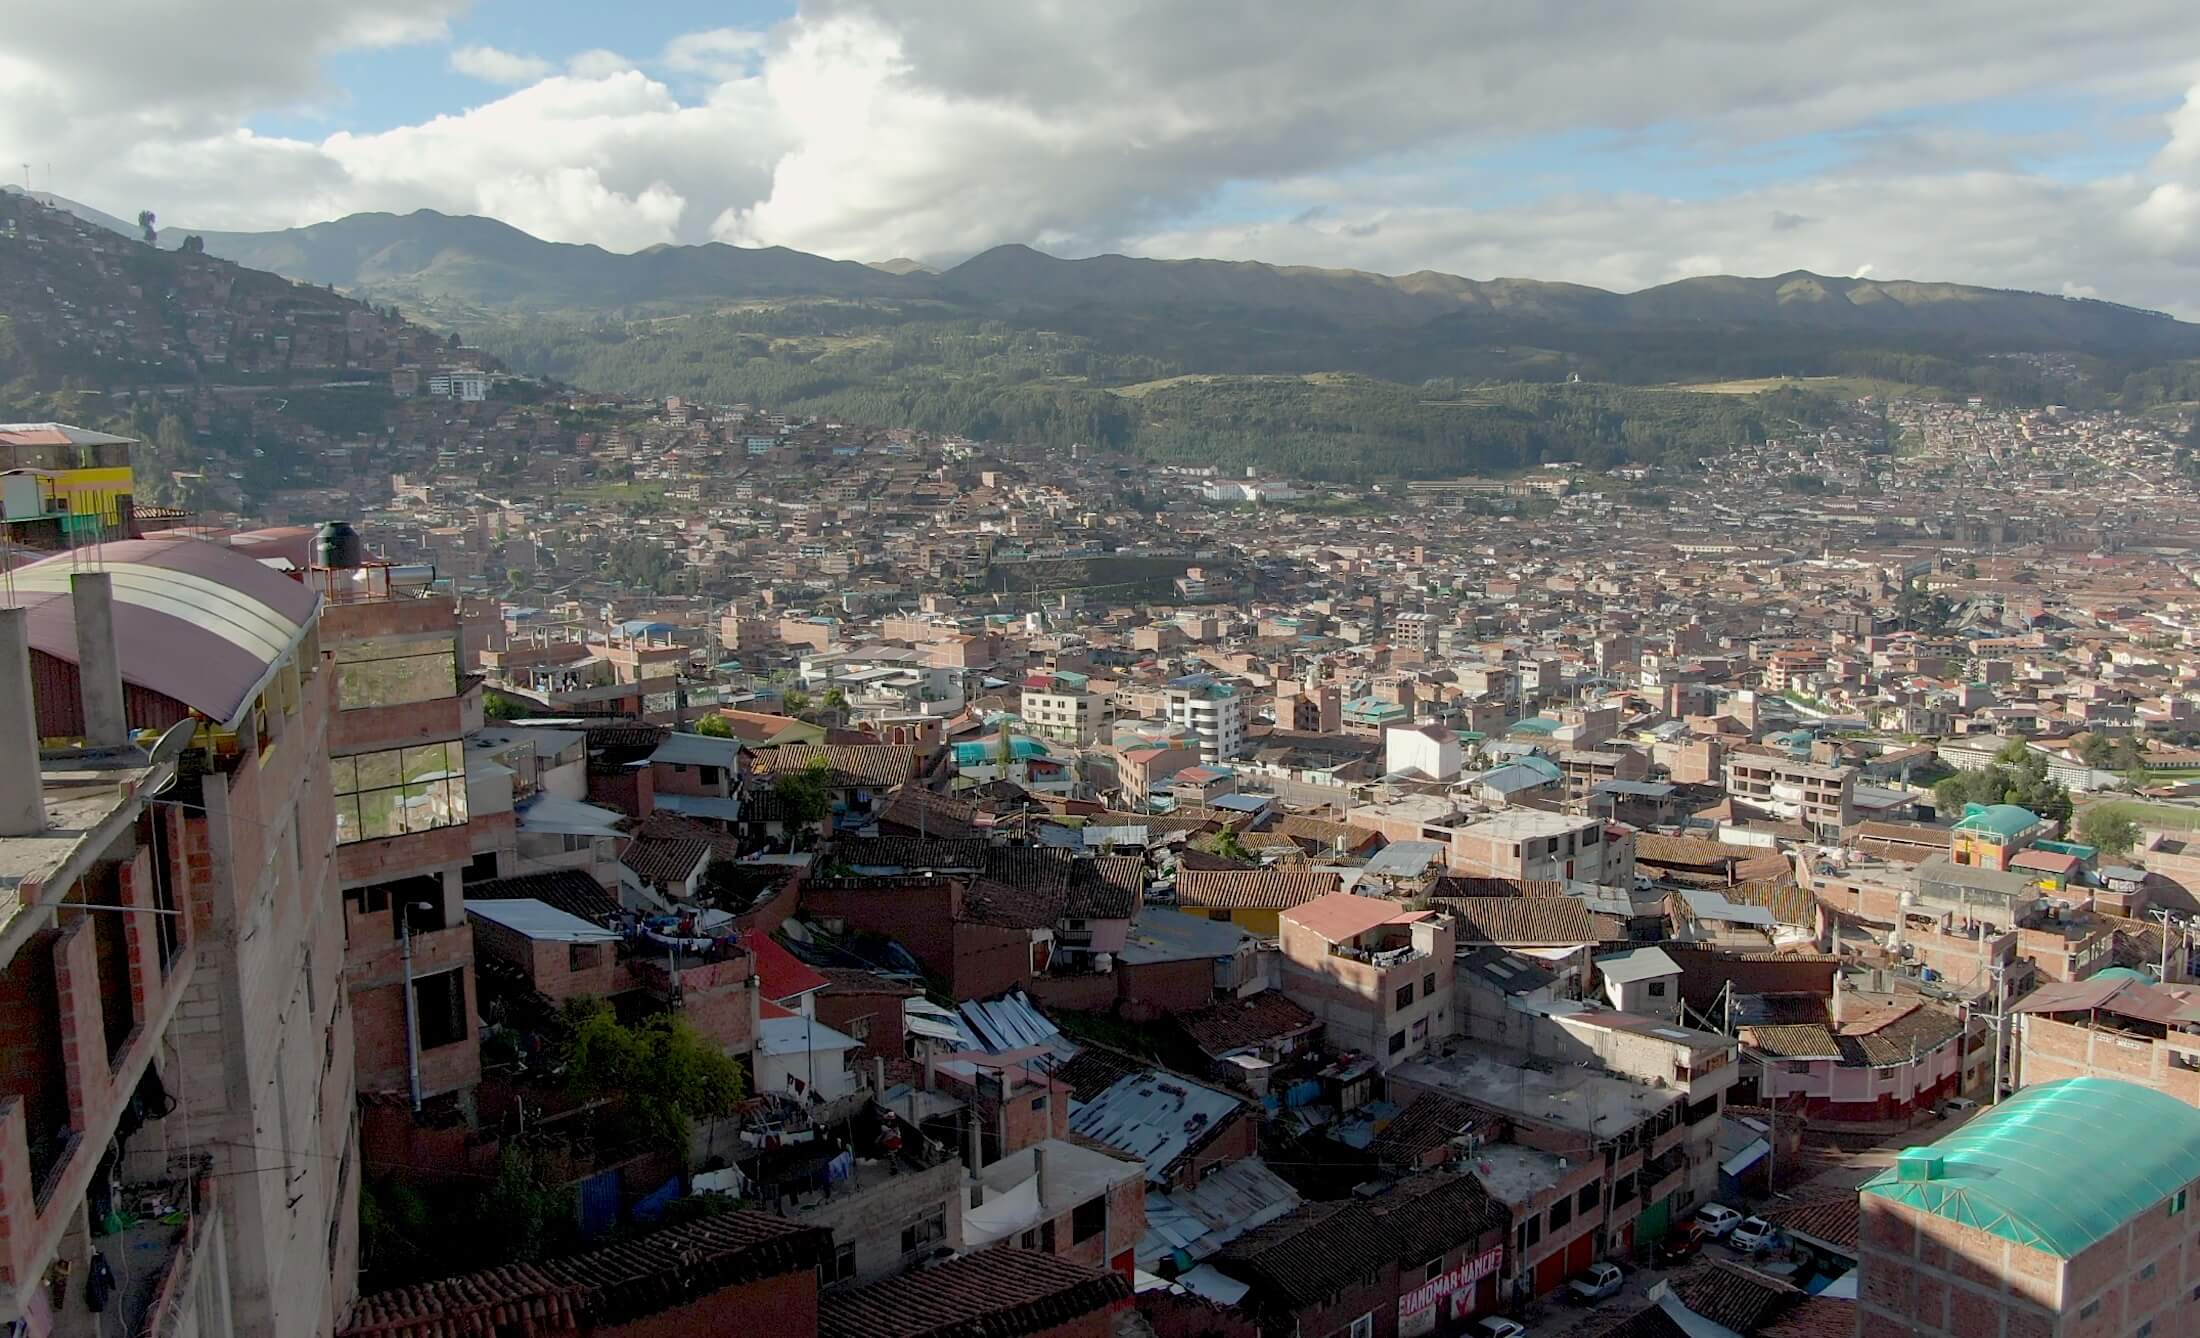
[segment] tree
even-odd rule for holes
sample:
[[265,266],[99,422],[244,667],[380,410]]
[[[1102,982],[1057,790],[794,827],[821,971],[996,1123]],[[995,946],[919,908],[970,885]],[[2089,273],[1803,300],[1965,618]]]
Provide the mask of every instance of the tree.
[[195,234],[187,234],[180,247],[182,253],[190,255],[205,255],[205,243],[202,236]]
[[1256,858],[1243,843],[1235,827],[1225,826],[1215,839],[1212,848],[1214,855],[1242,863],[1254,863]]
[[714,713],[702,717],[695,723],[694,732],[700,735],[717,738],[732,738],[732,730],[730,722],[723,716]]
[[2095,846],[2105,856],[2123,856],[2136,846],[2139,836],[2138,824],[2111,803],[2092,807],[2079,817],[2077,824],[2078,835],[2085,844]]
[[2099,769],[2109,769],[2113,753],[2113,744],[2107,736],[2091,732],[2080,735],[2074,742],[2079,757],[2087,766]]
[[489,693],[484,706],[484,713],[488,718],[502,720],[522,719],[526,716],[528,709],[525,703],[500,694]]
[[787,808],[789,817],[798,824],[808,826],[822,821],[831,813],[831,771],[821,759],[798,770],[782,773],[774,778],[773,793]]
[[141,230],[142,240],[149,245],[157,244],[156,214],[151,210],[141,210],[137,216],[137,223]]
[[730,1114],[745,1092],[740,1065],[705,1040],[689,1023],[674,1015],[656,1015],[631,1027],[621,1024],[610,1006],[598,999],[569,1000],[563,1016],[569,1028],[567,1081],[573,1095],[583,1100],[618,1098],[638,1133],[684,1155],[694,1121]]
[[788,689],[782,694],[781,701],[782,710],[787,715],[798,718],[802,717],[811,709],[812,699],[808,693],[800,689]]

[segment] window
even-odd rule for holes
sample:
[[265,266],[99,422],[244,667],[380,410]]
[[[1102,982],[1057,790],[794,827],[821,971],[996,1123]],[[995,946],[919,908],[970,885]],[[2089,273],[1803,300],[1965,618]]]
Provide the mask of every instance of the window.
[[1543,1232],[1543,1218],[1539,1215],[1527,1218],[1525,1225],[1524,1247],[1531,1247],[1540,1242]]
[[2134,1338],[2150,1338],[2155,1325],[2151,1319],[2140,1324],[2134,1332]]
[[1785,1071],[1792,1075],[1808,1076],[1812,1070],[1811,1064],[1806,1061],[1791,1061],[1784,1065]]
[[2099,1312],[2101,1305],[2101,1300],[2097,1298],[2083,1305],[2078,1313],[2081,1320],[2091,1318]]
[[830,1285],[840,1282],[853,1280],[855,1276],[855,1245],[853,1241],[836,1242],[831,1255],[821,1267],[821,1284]]
[[1663,981],[1654,981],[1647,984],[1647,993],[1649,997],[1658,998],[1666,998],[1667,984]]
[[420,1048],[425,1051],[463,1042],[469,1035],[462,968],[417,978],[414,982],[417,1027]]
[[1107,1227],[1107,1200],[1104,1192],[1075,1207],[1072,1212],[1072,1243],[1081,1243],[1101,1234]]
[[1409,1007],[1413,1001],[1414,995],[1413,985],[1409,982],[1397,989],[1395,1002],[1396,1008],[1401,1009]]
[[462,825],[468,820],[463,744],[453,741],[331,759],[330,770],[335,799],[338,844],[342,844]]
[[1430,972],[1423,975],[1421,990],[1424,998],[1431,996],[1436,992],[1436,973]]
[[1570,1223],[1575,1211],[1573,1203],[1570,1199],[1562,1199],[1551,1207],[1548,1214],[1549,1229],[1555,1233]]
[[1373,1311],[1352,1320],[1347,1338],[1374,1338],[1375,1330]]
[[426,635],[375,637],[352,642],[337,649],[333,656],[338,675],[338,702],[342,709],[405,704],[456,696],[457,676],[453,642],[447,633]]
[[2138,1274],[2138,1280],[2143,1281],[2152,1279],[2156,1272],[2156,1264],[2151,1262],[2142,1267]]
[[1577,1211],[1586,1212],[1593,1210],[1597,1206],[1599,1199],[1599,1186],[1595,1181],[1583,1187],[1576,1198]]
[[2185,1211],[2187,1204],[2187,1190],[2179,1190],[2172,1197],[2169,1204],[2168,1216],[2176,1216],[2181,1214]]
[[569,947],[569,957],[568,968],[570,972],[581,972],[595,969],[603,964],[607,945],[599,943],[571,943]]
[[1390,1034],[1388,1042],[1388,1053],[1393,1054],[1399,1054],[1406,1046],[1406,1034],[1403,1030]]
[[905,1256],[929,1249],[944,1240],[944,1212],[937,1212],[904,1228],[901,1235],[901,1249]]

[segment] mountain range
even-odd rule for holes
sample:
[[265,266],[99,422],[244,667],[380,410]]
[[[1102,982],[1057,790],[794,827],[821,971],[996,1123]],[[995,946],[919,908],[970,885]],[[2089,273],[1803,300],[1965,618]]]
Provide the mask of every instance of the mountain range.
[[[804,298],[939,304],[977,314],[1045,309],[1125,309],[1305,316],[1327,322],[1396,328],[1452,317],[1492,326],[1620,331],[1666,328],[1766,326],[1821,330],[1849,341],[1876,334],[1989,348],[2183,356],[2200,355],[2200,328],[2158,313],[2101,301],[1946,283],[1831,277],[1800,271],[1769,277],[1702,276],[1623,294],[1577,284],[1513,278],[1479,280],[1426,271],[1401,276],[1245,261],[1149,259],[1116,255],[1064,260],[1018,244],[998,246],[941,272],[904,258],[871,264],[834,260],[786,248],[662,245],[631,253],[546,241],[496,220],[419,210],[409,214],[363,213],[302,227],[265,232],[198,231],[211,254],[308,283],[331,285],[366,299],[401,302],[448,323],[522,315],[694,310],[717,304]],[[134,236],[134,224],[55,196],[50,203]],[[192,229],[163,227],[160,244],[176,247]]]

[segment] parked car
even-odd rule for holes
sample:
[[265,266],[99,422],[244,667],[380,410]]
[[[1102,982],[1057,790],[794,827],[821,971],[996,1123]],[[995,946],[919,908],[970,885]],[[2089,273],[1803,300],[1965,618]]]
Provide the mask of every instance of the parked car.
[[1727,1239],[1727,1243],[1731,1248],[1748,1253],[1756,1253],[1771,1246],[1777,1237],[1777,1229],[1761,1216],[1750,1216],[1735,1227]]
[[1698,1209],[1695,1218],[1697,1229],[1705,1236],[1713,1240],[1724,1240],[1744,1218],[1737,1210],[1722,1204],[1713,1203],[1705,1205]]
[[1658,1244],[1654,1252],[1655,1262],[1662,1268],[1672,1268],[1689,1262],[1701,1254],[1704,1235],[1698,1230],[1692,1228],[1670,1234]]
[[1577,1303],[1585,1304],[1597,1302],[1618,1294],[1622,1288],[1624,1280],[1623,1272],[1618,1266],[1610,1263],[1599,1263],[1593,1265],[1568,1283],[1569,1298]]
[[1940,1103],[1938,1113],[1945,1118],[1966,1116],[1976,1111],[1979,1103],[1974,1099],[1963,1097],[1952,1097]]
[[1527,1332],[1526,1327],[1518,1321],[1503,1317],[1494,1316],[1483,1318],[1470,1332],[1471,1338],[1524,1338]]

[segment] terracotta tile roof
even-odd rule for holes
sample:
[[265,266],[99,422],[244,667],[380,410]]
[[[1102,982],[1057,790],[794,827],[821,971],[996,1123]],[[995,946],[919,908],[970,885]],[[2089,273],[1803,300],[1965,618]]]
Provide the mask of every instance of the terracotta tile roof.
[[901,785],[916,776],[917,750],[909,745],[881,744],[787,744],[753,750],[758,772],[769,777],[784,771],[799,771],[821,761],[841,785],[865,785],[884,790]]
[[1762,1215],[1785,1232],[1806,1235],[1830,1245],[1853,1252],[1859,1247],[1860,1198],[1852,1191],[1767,1209]]
[[1153,1067],[1150,1063],[1100,1045],[1082,1044],[1070,1059],[1056,1066],[1049,1076],[1070,1086],[1073,1101],[1090,1102],[1124,1078],[1151,1071]]
[[1274,834],[1302,844],[1309,848],[1327,852],[1336,850],[1336,843],[1341,839],[1346,850],[1356,849],[1375,838],[1375,833],[1350,827],[1348,823],[1300,815],[1288,815],[1277,821],[1270,830]]
[[1119,1274],[1032,1251],[1000,1246],[969,1254],[944,1264],[827,1296],[819,1303],[818,1338],[1009,1338],[1051,1331],[1081,1318],[1129,1303],[1131,1285]]
[[1203,909],[1252,909],[1285,910],[1338,891],[1342,884],[1339,874],[1298,866],[1286,866],[1249,870],[1181,870],[1177,880],[1177,897],[1179,906]]
[[1395,1257],[1403,1263],[1425,1261],[1487,1233],[1508,1231],[1511,1221],[1510,1207],[1492,1198],[1476,1177],[1461,1173],[1433,1171],[1404,1179],[1370,1204],[1378,1222],[1393,1234],[1396,1244]]
[[591,876],[577,868],[552,871],[469,883],[462,888],[465,901],[528,899],[541,901],[557,909],[597,924],[605,924],[621,912],[620,902]]
[[1398,1260],[1391,1241],[1365,1206],[1359,1203],[1322,1202],[1308,1204],[1229,1243],[1209,1261],[1220,1271],[1254,1288],[1240,1306],[1260,1314],[1277,1316],[1319,1303]]
[[1846,1298],[1814,1296],[1802,1301],[1759,1331],[1759,1338],[1851,1338],[1858,1332],[1859,1316],[1856,1301]]
[[1213,1056],[1270,1042],[1319,1026],[1319,1019],[1279,991],[1266,990],[1247,998],[1221,1001],[1194,1012],[1178,1014],[1174,1020],[1203,1052]]
[[1582,903],[1567,897],[1468,897],[1460,898],[1432,898],[1431,905],[1452,914],[1457,924],[1457,940],[1461,945],[1548,946],[1605,941],[1613,929],[1597,924],[1598,918]]
[[1838,1038],[1843,1045],[1845,1061],[1853,1046],[1855,1063],[1883,1067],[1908,1062],[1913,1055],[1924,1055],[1961,1035],[1964,1024],[1959,1016],[1922,1003],[1884,1018],[1872,1019],[1861,1025],[1844,1025]]
[[1771,911],[1776,922],[1783,925],[1815,927],[1817,902],[1813,895],[1795,884],[1791,876],[1746,882],[1722,890],[1727,899],[1736,903],[1763,907]]
[[921,787],[904,784],[896,788],[878,819],[881,825],[900,827],[929,837],[947,839],[969,839],[979,835],[974,821],[977,814],[976,806]]
[[673,812],[659,810],[651,813],[636,829],[637,836],[669,840],[699,840],[709,845],[715,854],[724,859],[736,859],[741,853],[739,840],[727,831]]
[[843,837],[836,840],[822,858],[823,863],[919,871],[974,870],[985,868],[990,845],[981,839],[881,835],[877,837]]
[[968,922],[1031,929],[1053,928],[1065,919],[1132,919],[1141,904],[1145,882],[1145,863],[1141,856],[1110,856],[1087,860],[1055,851],[1007,846],[990,850],[983,873],[971,882],[960,917]]
[[1607,1328],[1592,1330],[1593,1338],[1694,1338],[1691,1334],[1667,1314],[1660,1305],[1653,1303],[1620,1319]]
[[691,876],[712,854],[710,843],[699,839],[682,837],[661,837],[637,835],[620,855],[620,862],[646,884],[657,885],[680,883]]
[[533,1263],[517,1264],[367,1295],[357,1301],[339,1338],[433,1338],[524,1329],[532,1333],[587,1332],[649,1316],[725,1288],[760,1279],[811,1271],[830,1247],[831,1233],[760,1212],[739,1211],[654,1231],[602,1249]]
[[1830,1059],[1840,1057],[1842,1051],[1829,1026],[1803,1023],[1745,1027],[1742,1035],[1749,1047],[1763,1054],[1777,1058],[1804,1059]]
[[1753,858],[1765,852],[1755,847],[1734,845],[1692,837],[1677,837],[1645,832],[1635,837],[1635,850],[1638,863],[1701,869],[1721,868],[1729,861]]
[[1425,1155],[1463,1133],[1475,1133],[1487,1141],[1497,1141],[1506,1127],[1506,1121],[1498,1113],[1467,1101],[1433,1092],[1419,1095],[1375,1137],[1369,1148],[1380,1163],[1390,1166],[1418,1165]]
[[1753,1333],[1770,1320],[1801,1301],[1805,1293],[1793,1285],[1728,1260],[1714,1260],[1669,1279],[1673,1292],[1689,1310],[1705,1319],[1739,1333]]

